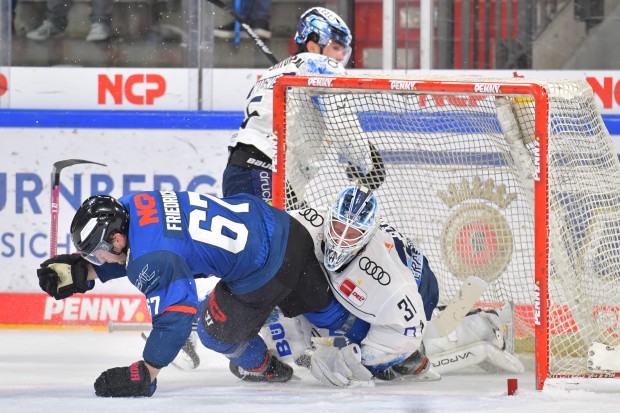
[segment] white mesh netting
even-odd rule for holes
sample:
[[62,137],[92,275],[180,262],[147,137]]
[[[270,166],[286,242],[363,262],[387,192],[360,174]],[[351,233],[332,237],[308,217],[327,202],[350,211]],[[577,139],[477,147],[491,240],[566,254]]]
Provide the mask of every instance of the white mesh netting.
[[[400,92],[377,90],[288,88],[285,113],[286,135],[280,134],[287,146],[284,165],[288,210],[300,200],[311,206],[326,206],[344,187],[352,184],[345,170],[351,165],[373,168],[371,148],[376,148],[385,169],[385,180],[377,190],[383,216],[423,248],[440,283],[440,301],[446,304],[470,274],[490,282],[482,301],[492,306],[510,301],[514,302],[516,349],[532,352],[535,311],[534,178],[539,175],[538,164],[544,157],[535,138],[534,98],[499,94],[491,87],[471,93],[450,94],[438,86],[436,92]],[[592,341],[619,345],[618,310],[620,302],[620,167],[617,155],[596,108],[590,87],[583,81],[535,81],[546,89],[549,101],[548,144],[549,284],[549,355],[551,375],[586,375],[587,345]],[[533,80],[465,78],[434,80],[497,84],[527,82]]]

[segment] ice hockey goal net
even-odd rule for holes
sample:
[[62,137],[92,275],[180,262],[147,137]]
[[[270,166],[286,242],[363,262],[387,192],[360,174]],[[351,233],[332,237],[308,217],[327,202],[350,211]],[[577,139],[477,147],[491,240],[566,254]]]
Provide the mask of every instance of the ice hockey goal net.
[[618,157],[596,107],[591,89],[586,82],[522,79],[369,77],[282,77],[274,88],[274,132],[277,138],[274,162],[274,205],[291,210],[299,205],[326,206],[344,187],[352,184],[346,167],[363,159],[370,166],[371,147],[375,150],[374,168],[383,170],[384,180],[376,191],[381,203],[382,216],[417,243],[425,252],[440,283],[440,302],[447,303],[470,274],[485,279],[490,285],[481,300],[487,305],[513,304],[516,350],[536,352],[536,385],[541,390],[547,377],[601,376],[612,377],[616,374],[588,369],[587,356],[590,342],[620,345],[618,314],[620,303],[620,170]]

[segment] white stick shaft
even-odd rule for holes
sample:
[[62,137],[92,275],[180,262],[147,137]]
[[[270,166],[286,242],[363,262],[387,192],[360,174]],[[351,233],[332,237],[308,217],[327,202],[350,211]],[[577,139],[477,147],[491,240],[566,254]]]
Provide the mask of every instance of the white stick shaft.
[[440,315],[431,322],[430,326],[436,330],[436,334],[440,337],[445,337],[455,330],[467,314],[479,299],[488,286],[487,282],[479,278],[471,276],[467,280],[462,286],[460,291],[456,294]]
[[149,331],[153,329],[151,323],[119,323],[112,321],[108,321],[108,328],[110,334],[116,331]]

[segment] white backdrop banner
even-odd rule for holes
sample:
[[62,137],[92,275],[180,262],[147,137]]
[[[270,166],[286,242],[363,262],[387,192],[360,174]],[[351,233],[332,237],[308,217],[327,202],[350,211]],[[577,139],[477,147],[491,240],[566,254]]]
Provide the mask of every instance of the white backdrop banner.
[[[0,109],[59,109],[94,110],[98,109],[147,110],[188,110],[239,111],[243,110],[246,97],[263,70],[259,69],[203,69],[199,77],[198,69],[134,68],[86,68],[56,67],[48,68],[26,67],[0,67]],[[592,87],[601,114],[620,114],[620,71],[546,71],[524,70],[517,73],[525,78],[586,80]],[[433,75],[440,74],[448,76],[514,77],[514,70],[493,71],[481,70],[463,71],[433,70]],[[350,70],[350,74],[383,73],[377,70]],[[417,71],[391,71],[394,75],[409,74],[413,76],[424,73]]]
[[[176,130],[28,129],[4,128],[0,130],[0,245],[0,292],[40,292],[35,270],[49,255],[50,208],[53,163],[63,159],[78,158],[106,164],[107,167],[83,164],[71,166],[61,172],[61,183],[58,254],[73,252],[68,229],[74,214],[82,201],[94,193],[105,193],[118,197],[134,191],[156,189],[191,190],[221,196],[221,177],[227,160],[227,148],[231,131]],[[127,282],[127,289],[119,289],[117,284],[110,291],[136,293],[136,289]],[[105,286],[97,292],[106,292]]]

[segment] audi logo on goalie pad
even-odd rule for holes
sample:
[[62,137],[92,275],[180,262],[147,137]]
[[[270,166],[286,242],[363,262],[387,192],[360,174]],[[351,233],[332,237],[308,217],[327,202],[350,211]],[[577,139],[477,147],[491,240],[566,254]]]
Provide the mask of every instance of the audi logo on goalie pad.
[[390,284],[391,278],[389,274],[380,266],[371,260],[366,257],[362,257],[359,262],[360,269],[364,271],[369,275],[381,285],[385,286]]
[[317,227],[322,227],[324,222],[324,219],[322,215],[316,210],[312,208],[307,208],[300,213],[300,216],[304,217],[312,226]]

